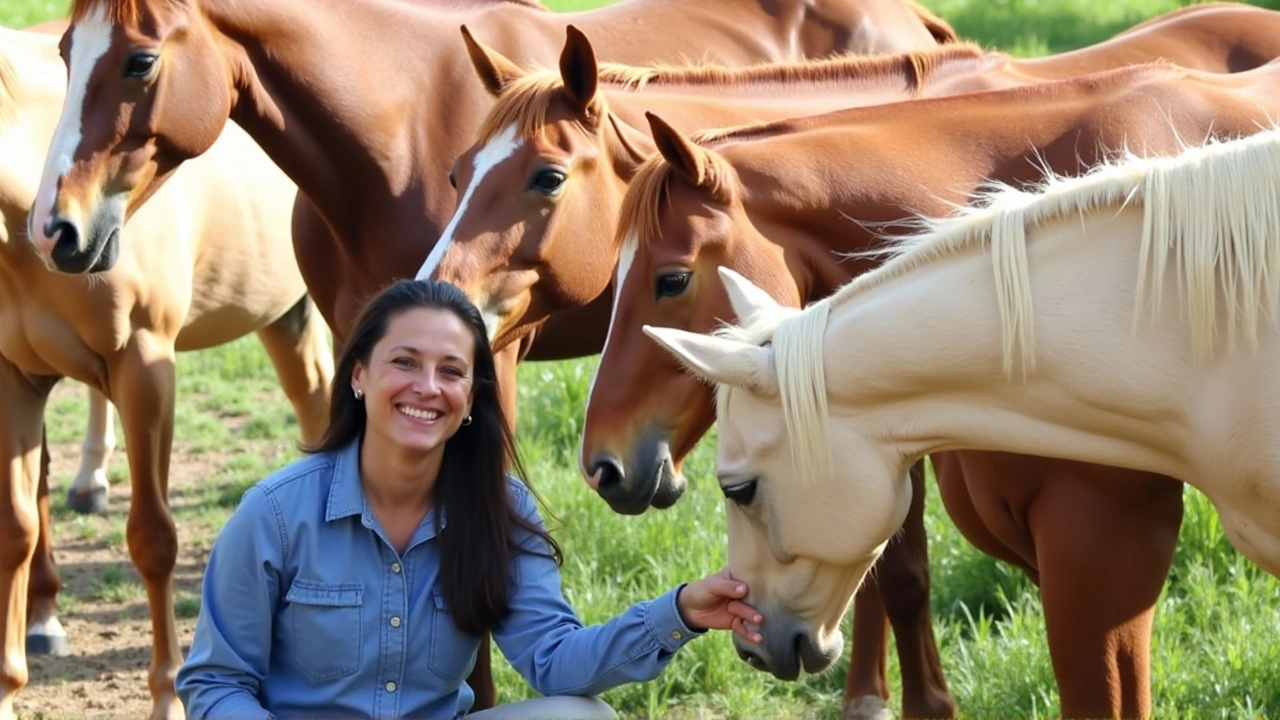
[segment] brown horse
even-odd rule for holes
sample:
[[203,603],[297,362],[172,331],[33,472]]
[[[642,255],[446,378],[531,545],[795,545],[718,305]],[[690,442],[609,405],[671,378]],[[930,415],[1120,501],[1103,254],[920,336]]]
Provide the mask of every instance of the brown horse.
[[[1174,11],[1094,46],[1046,58],[1023,61],[963,44],[898,56],[838,58],[808,63],[764,65],[734,70],[716,67],[636,68],[598,63],[585,36],[571,31],[557,71],[522,72],[510,61],[466,36],[477,73],[497,99],[471,148],[460,157],[453,173],[461,198],[455,216],[418,275],[444,279],[463,287],[485,312],[496,347],[519,340],[554,313],[606,300],[617,249],[600,246],[599,238],[610,234],[626,184],[653,145],[639,127],[642,113],[654,109],[685,131],[755,117],[797,115],[828,102],[848,106],[1020,85],[1158,57],[1211,71],[1234,71],[1256,66],[1276,54],[1280,13],[1241,5],[1216,5]],[[916,716],[949,714],[951,703],[937,658],[928,611],[928,574],[921,491],[901,540],[891,546],[867,592],[858,595],[854,655],[848,682],[849,705],[872,707],[888,695],[884,678],[885,610],[877,605],[883,594],[895,630],[904,677],[903,711]],[[681,462],[711,422],[709,404],[677,426],[693,428],[669,438],[645,426],[618,426],[619,436],[586,435],[581,460],[584,472],[597,476],[599,492],[618,512],[636,513],[674,503],[684,489]]]
[[[528,2],[497,0],[419,0],[413,3],[289,0],[250,4],[231,0],[73,0],[71,28],[63,38],[73,89],[62,131],[58,133],[29,225],[66,268],[79,266],[183,162],[205,151],[229,118],[240,124],[313,202],[299,202],[294,216],[294,247],[303,277],[340,346],[359,306],[376,291],[420,264],[452,212],[453,192],[447,185],[448,168],[490,103],[457,46],[457,27],[465,22],[523,65],[553,59],[566,25],[573,23],[599,36],[609,58],[633,62],[676,59],[696,53],[712,61],[735,64],[826,55],[839,52],[905,50],[955,38],[951,28],[916,4],[897,0],[633,0],[596,11],[556,15]],[[570,317],[541,343],[540,358],[580,354],[576,324]],[[477,692],[476,709],[493,703],[486,644],[469,681]],[[529,348],[533,338],[497,358],[513,369],[518,351]],[[508,382],[502,393],[514,413],[514,388]],[[603,335],[585,343],[599,348]],[[385,71],[371,82],[370,70]]]
[[317,440],[327,421],[327,390],[332,374],[332,355],[322,321],[307,296],[288,238],[295,188],[242,131],[231,127],[205,156],[176,174],[89,264],[98,272],[93,278],[50,271],[48,253],[27,242],[25,222],[64,96],[66,77],[55,36],[0,29],[0,274],[0,392],[6,407],[0,418],[0,444],[5,456],[0,482],[0,593],[6,604],[0,631],[4,646],[0,669],[0,717],[13,718],[15,696],[28,678],[22,643],[29,628],[37,643],[54,644],[62,633],[55,614],[58,580],[50,546],[46,469],[41,463],[43,416],[49,392],[62,376],[77,379],[111,400],[119,410],[127,446],[132,492],[127,529],[128,548],[146,587],[152,617],[153,653],[150,680],[157,716],[182,714],[171,683],[182,656],[176,633],[171,579],[178,542],[167,498],[167,474],[174,413],[174,352],[215,346],[256,331],[298,415],[304,438]]
[[[693,422],[711,403],[711,389],[684,373],[640,329],[647,325],[709,330],[734,314],[716,275],[720,266],[736,269],[781,302],[795,307],[825,296],[876,262],[865,252],[881,247],[878,231],[919,214],[944,215],[990,178],[1016,184],[1040,180],[1046,167],[1057,173],[1078,173],[1122,146],[1140,153],[1171,153],[1186,143],[1255,133],[1280,111],[1279,62],[1234,75],[1195,72],[1169,65],[1139,66],[1036,86],[949,98],[912,101],[707,134],[698,145],[655,117],[651,131],[661,155],[646,163],[629,186],[616,236],[622,255],[615,312],[587,414],[589,426],[673,428],[684,434],[706,430]],[[1145,716],[1151,713],[1149,654],[1153,610],[1170,565],[1182,515],[1182,484],[1164,476],[1101,466],[1000,453],[952,452],[932,457],[946,507],[961,531],[981,550],[1020,566],[1041,588],[1050,649],[1063,712],[1068,717]],[[929,332],[924,325],[903,332]]]

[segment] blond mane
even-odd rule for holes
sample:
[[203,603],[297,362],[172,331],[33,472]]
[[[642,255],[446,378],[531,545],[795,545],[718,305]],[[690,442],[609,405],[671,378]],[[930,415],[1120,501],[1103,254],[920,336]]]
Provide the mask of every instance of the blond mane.
[[[648,88],[697,88],[717,86],[759,87],[763,93],[778,85],[821,84],[840,82],[866,82],[887,78],[902,77],[912,92],[918,92],[939,66],[956,60],[982,60],[988,55],[979,45],[965,42],[899,54],[869,56],[848,54],[799,62],[772,62],[732,68],[710,63],[662,64],[635,66],[606,62],[599,65],[599,81],[611,92],[641,92]],[[504,89],[480,127],[479,142],[485,143],[509,127],[514,127],[519,137],[533,137],[544,128],[546,114],[563,89],[563,82],[558,69],[534,68]]]
[[890,258],[883,266],[846,284],[838,292],[799,311],[749,318],[742,326],[724,328],[718,333],[756,345],[773,342],[782,399],[797,469],[825,467],[831,454],[825,430],[828,417],[815,398],[826,398],[821,350],[829,314],[841,305],[917,268],[967,252],[990,251],[1002,324],[1004,371],[1011,376],[1016,355],[1025,369],[1034,367],[1033,319],[1026,233],[1037,226],[1094,212],[1140,204],[1143,211],[1134,323],[1146,312],[1158,313],[1170,261],[1184,302],[1193,342],[1202,357],[1220,344],[1219,316],[1225,301],[1227,347],[1241,340],[1255,346],[1261,321],[1276,319],[1280,296],[1280,127],[1274,126],[1253,136],[1184,148],[1178,155],[1145,158],[1131,155],[1100,164],[1082,176],[1051,176],[1031,192],[996,183],[973,205],[961,207],[950,217],[924,220],[924,230],[891,241]]
[[15,105],[19,86],[17,71],[6,53],[0,48],[0,128],[6,127],[16,115]]

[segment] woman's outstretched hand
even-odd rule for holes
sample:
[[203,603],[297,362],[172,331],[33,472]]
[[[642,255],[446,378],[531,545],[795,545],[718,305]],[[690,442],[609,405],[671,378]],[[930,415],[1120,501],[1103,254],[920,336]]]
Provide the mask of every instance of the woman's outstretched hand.
[[757,629],[763,619],[759,613],[741,600],[748,592],[746,584],[733,579],[727,568],[719,572],[688,584],[682,588],[677,597],[677,606],[683,620],[692,629],[730,629],[745,640],[757,644],[764,641]]

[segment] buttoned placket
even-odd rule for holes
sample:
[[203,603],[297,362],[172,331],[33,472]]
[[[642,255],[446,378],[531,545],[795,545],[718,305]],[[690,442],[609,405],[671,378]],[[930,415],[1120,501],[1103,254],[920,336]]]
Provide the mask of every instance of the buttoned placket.
[[382,602],[379,611],[379,638],[378,683],[375,689],[375,716],[380,717],[399,717],[401,701],[403,695],[401,675],[406,665],[406,619],[409,600],[408,596],[410,584],[404,561],[379,533],[378,545],[383,572]]

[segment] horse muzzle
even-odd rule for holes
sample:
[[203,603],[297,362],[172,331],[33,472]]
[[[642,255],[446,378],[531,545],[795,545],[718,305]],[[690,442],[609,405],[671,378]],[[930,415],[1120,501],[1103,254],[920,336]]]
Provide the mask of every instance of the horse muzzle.
[[778,679],[789,682],[798,680],[802,670],[809,674],[821,673],[835,663],[841,656],[843,649],[843,636],[839,633],[833,633],[828,644],[824,645],[815,638],[802,621],[781,614],[762,611],[766,620],[759,630],[764,637],[764,642],[758,645],[744,640],[735,634],[732,640],[735,649],[742,660],[754,668],[771,674]]
[[675,504],[686,490],[685,479],[674,471],[674,464],[665,435],[652,431],[645,433],[635,447],[629,466],[612,453],[602,453],[593,458],[589,473],[597,478],[596,491],[616,513],[627,515],[641,515],[650,507],[665,509]]

